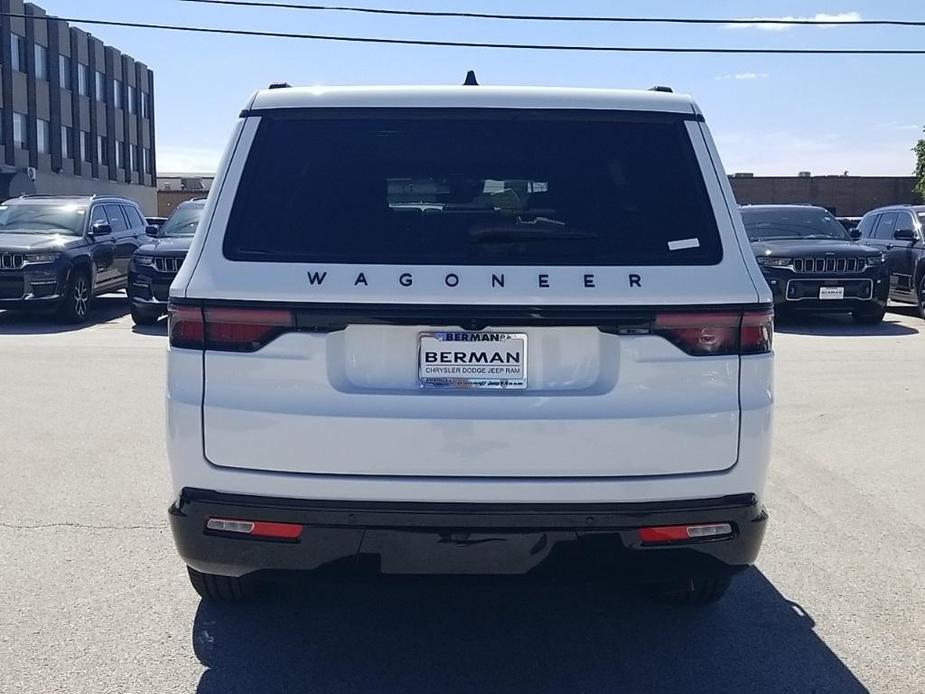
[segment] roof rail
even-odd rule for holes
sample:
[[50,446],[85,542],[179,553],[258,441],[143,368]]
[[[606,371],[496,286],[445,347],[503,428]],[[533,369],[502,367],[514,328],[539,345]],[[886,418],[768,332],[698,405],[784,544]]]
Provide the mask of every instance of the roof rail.
[[662,85],[656,85],[649,88],[648,91],[663,93],[673,93],[673,89],[671,87]]
[[286,82],[273,82],[267,88],[272,90],[274,89],[291,88],[290,84]]

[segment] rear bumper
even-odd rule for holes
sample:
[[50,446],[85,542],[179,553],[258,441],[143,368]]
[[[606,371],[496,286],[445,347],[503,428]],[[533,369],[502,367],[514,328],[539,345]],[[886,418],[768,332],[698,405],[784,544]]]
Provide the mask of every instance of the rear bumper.
[[[312,501],[227,494],[185,488],[168,512],[178,552],[187,564],[202,572],[237,576],[264,570],[300,570],[356,573],[437,574],[558,574],[595,573],[619,574],[638,580],[669,580],[679,576],[732,574],[747,567],[757,558],[768,516],[753,493],[708,499],[662,502],[602,504],[482,504]],[[209,518],[296,523],[303,525],[302,535],[296,541],[264,540],[205,529]],[[698,524],[702,523],[730,523],[734,531],[730,537],[653,545],[640,541],[640,527]]]

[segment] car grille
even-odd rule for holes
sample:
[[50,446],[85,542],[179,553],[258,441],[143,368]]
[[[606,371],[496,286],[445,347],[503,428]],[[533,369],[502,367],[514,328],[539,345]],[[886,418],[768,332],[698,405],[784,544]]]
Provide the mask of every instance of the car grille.
[[867,266],[864,258],[827,256],[821,257],[795,258],[793,262],[794,271],[800,273],[844,273],[842,272],[853,273],[863,272]]
[[0,253],[0,269],[20,269],[24,264],[24,255],[20,253],[3,252],[5,253]]
[[160,272],[172,273],[176,274],[179,270],[184,260],[184,256],[163,256],[161,257],[155,257],[155,269]]
[[24,294],[24,282],[22,277],[0,277],[0,299],[20,299]]

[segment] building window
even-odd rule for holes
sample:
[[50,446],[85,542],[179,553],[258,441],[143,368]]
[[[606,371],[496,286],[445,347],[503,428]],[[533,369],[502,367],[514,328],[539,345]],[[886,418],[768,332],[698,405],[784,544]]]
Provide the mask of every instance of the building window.
[[97,136],[97,159],[100,164],[108,166],[109,162],[108,153],[108,138],[104,136]]
[[113,104],[115,108],[122,108],[123,105],[122,100],[122,82],[119,80],[113,80]]
[[102,72],[95,71],[95,99],[99,102],[106,102],[105,82],[105,78]]
[[48,66],[47,64],[48,54],[46,47],[36,43],[34,45],[35,75],[36,79],[48,81]]
[[59,83],[61,88],[63,89],[72,90],[71,63],[69,56],[59,55],[58,61],[59,63]]
[[16,71],[25,72],[27,64],[26,57],[26,45],[25,38],[12,32],[11,37],[11,61],[12,69]]
[[126,108],[130,114],[134,114],[136,110],[135,107],[135,88],[127,84],[126,89]]
[[78,80],[78,92],[80,96],[89,96],[88,87],[89,89],[89,73],[88,66],[78,62],[78,68],[77,72]]
[[129,168],[133,171],[137,170],[138,154],[138,148],[136,144],[131,144],[129,151]]
[[66,126],[61,126],[61,146],[62,158],[71,158],[73,154],[72,149],[73,128]]
[[139,91],[140,101],[140,110],[142,118],[150,118],[150,111],[149,94],[143,91]]
[[80,131],[80,156],[81,160],[88,163],[92,163],[92,153],[91,134],[86,131]]
[[151,152],[150,148],[143,148],[142,154],[143,160],[143,169],[144,173],[150,174],[152,172],[151,161]]
[[50,140],[49,142],[50,125],[49,121],[41,119],[36,119],[36,132],[37,150],[39,153],[48,154],[50,151]]
[[13,112],[13,135],[14,147],[22,149],[26,148],[27,119],[24,114]]
[[120,169],[124,168],[124,143],[116,140],[115,147],[115,163],[116,167]]

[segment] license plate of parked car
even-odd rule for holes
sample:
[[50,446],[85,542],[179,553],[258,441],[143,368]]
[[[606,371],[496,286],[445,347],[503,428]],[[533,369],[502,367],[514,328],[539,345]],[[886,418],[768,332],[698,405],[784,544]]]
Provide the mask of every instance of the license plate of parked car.
[[844,287],[820,287],[819,292],[819,299],[844,299]]
[[450,389],[526,389],[526,363],[527,335],[521,333],[475,332],[436,332],[419,334],[418,349],[419,382],[422,387]]

